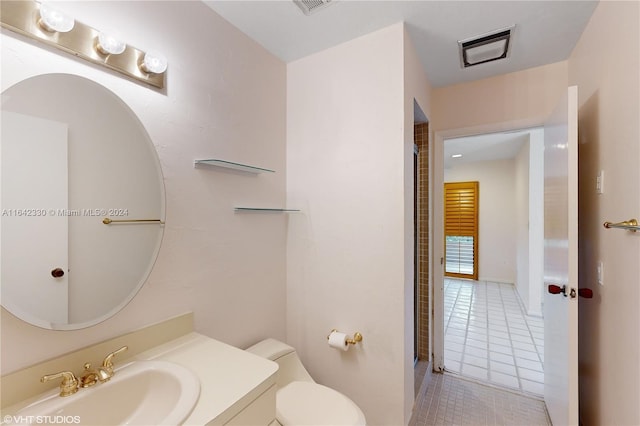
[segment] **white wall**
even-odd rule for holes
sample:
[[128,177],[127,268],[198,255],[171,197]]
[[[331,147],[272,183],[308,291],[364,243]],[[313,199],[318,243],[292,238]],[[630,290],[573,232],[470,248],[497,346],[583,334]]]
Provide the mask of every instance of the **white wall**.
[[478,272],[478,280],[509,283],[514,283],[516,278],[516,228],[516,210],[515,161],[512,159],[502,160],[484,161],[455,165],[444,171],[444,182],[479,181],[479,189]]
[[[640,96],[640,3],[600,1],[569,59],[569,82],[578,85],[579,107],[579,286],[593,289],[594,299],[579,299],[579,363],[580,421],[585,425],[640,425],[640,309],[640,233],[602,228],[603,221],[621,221],[640,217]],[[597,194],[595,188],[596,176],[601,169],[605,172],[604,194]],[[600,260],[604,263],[604,286],[598,284],[597,265]]]
[[529,132],[529,226],[529,247],[528,251],[529,273],[528,278],[529,286],[528,303],[525,307],[529,315],[541,316],[544,290],[543,274],[544,236],[544,128],[536,128]]
[[529,259],[529,182],[530,146],[529,135],[526,135],[526,141],[521,147],[515,159],[515,202],[516,224],[516,276],[515,285],[524,306],[528,307],[530,302],[529,297],[529,274],[530,270]]
[[[92,79],[113,91],[131,107],[146,128],[158,152],[164,176],[167,205],[166,227],[162,247],[154,269],[142,290],[124,310],[102,324],[80,331],[49,331],[30,326],[2,310],[2,375],[32,364],[188,311],[194,311],[197,331],[238,346],[246,346],[266,336],[285,339],[286,269],[286,217],[279,215],[243,215],[232,212],[235,205],[280,206],[285,205],[286,66],[201,3],[153,1],[148,2],[73,2],[62,2],[59,7],[92,27],[118,29],[131,45],[144,49],[161,49],[169,59],[166,91],[159,91],[129,80],[116,73],[93,65],[4,30],[1,36],[2,71],[1,80],[2,90],[23,79],[37,74],[57,72],[77,74]],[[278,173],[255,176],[209,169],[193,169],[193,159],[215,157],[274,169]]]
[[[408,276],[406,261],[407,251],[407,205],[412,205],[405,199],[407,142],[413,143],[413,95],[405,94],[404,81],[406,77],[412,91],[421,87],[423,101],[428,103],[427,82],[416,67],[405,74],[404,24],[398,24],[291,63],[287,67],[287,188],[290,206],[302,208],[304,213],[290,216],[288,237],[287,338],[297,348],[304,363],[317,380],[347,394],[363,409],[369,424],[406,424],[414,397],[408,338],[412,338],[413,298],[406,290],[414,275]],[[359,331],[364,335],[364,342],[345,354],[327,347],[326,336],[333,327],[348,333]],[[413,55],[407,62],[410,68],[418,63]]]
[[527,135],[528,140],[516,157],[516,204],[517,226],[517,276],[515,284],[526,311],[529,315],[542,316],[543,280],[544,211],[543,183],[544,161],[544,129],[537,128],[529,131]]

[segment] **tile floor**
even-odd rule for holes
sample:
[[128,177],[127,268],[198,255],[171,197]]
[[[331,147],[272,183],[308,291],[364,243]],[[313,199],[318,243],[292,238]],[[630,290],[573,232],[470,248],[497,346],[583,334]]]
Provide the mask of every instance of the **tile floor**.
[[551,425],[544,402],[539,398],[530,397],[523,394],[477,383],[451,374],[428,373],[431,377],[422,386],[418,395],[409,426],[435,425],[508,425],[547,426]]
[[543,318],[526,315],[513,285],[490,282],[452,279],[445,279],[444,319],[445,323],[445,346],[444,359],[446,371],[502,386],[538,395],[543,395],[544,381],[543,365],[544,347],[544,329]]

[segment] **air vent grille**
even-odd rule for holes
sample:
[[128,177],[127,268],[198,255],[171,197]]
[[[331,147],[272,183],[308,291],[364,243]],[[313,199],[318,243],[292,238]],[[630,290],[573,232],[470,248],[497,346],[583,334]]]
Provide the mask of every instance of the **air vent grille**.
[[514,26],[508,28],[502,29],[475,37],[459,41],[460,57],[462,67],[465,68],[506,58],[510,55]]
[[321,9],[326,7],[330,5],[335,0],[293,0],[296,5],[302,10],[305,15],[309,15],[316,12]]

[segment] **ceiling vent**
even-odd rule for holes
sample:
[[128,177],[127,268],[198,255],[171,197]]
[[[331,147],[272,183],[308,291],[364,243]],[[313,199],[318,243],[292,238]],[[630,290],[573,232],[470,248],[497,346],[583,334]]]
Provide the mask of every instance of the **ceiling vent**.
[[300,8],[305,15],[309,15],[318,11],[332,4],[334,0],[293,0],[296,5]]
[[458,41],[460,51],[462,68],[465,68],[506,58],[510,55],[510,48],[513,35],[514,25],[508,28],[502,29],[464,40]]

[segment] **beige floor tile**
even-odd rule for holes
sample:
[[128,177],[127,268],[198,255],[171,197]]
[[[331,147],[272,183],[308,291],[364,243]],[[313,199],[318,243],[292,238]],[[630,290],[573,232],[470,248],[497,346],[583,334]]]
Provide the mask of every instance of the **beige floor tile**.
[[434,425],[442,426],[451,425],[498,425],[547,426],[551,425],[544,403],[541,399],[531,397],[518,393],[482,384],[449,374],[428,373],[430,376],[418,393],[412,417],[409,426]]

